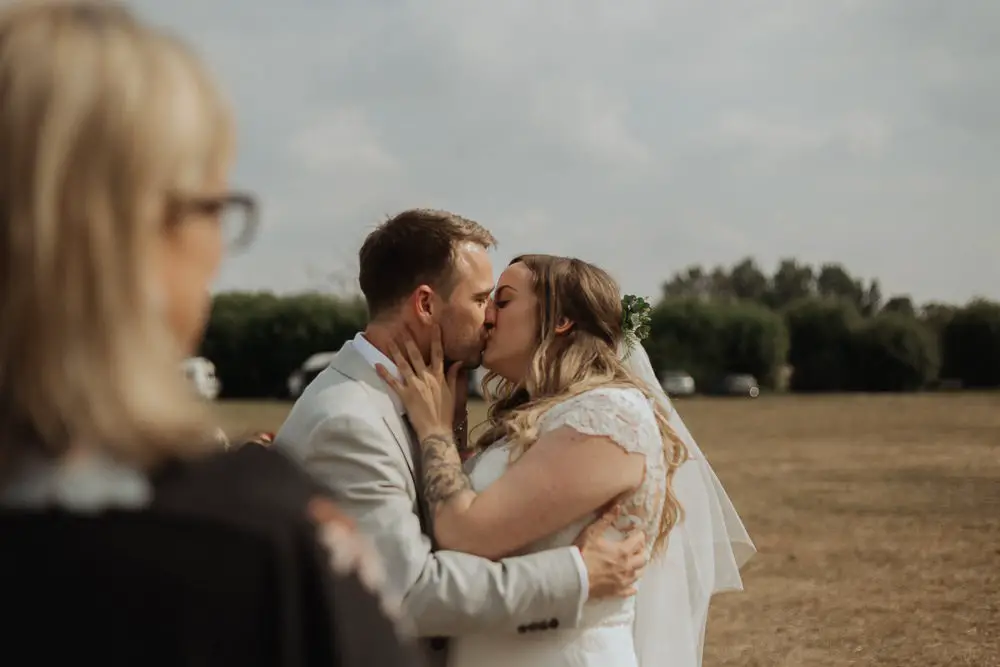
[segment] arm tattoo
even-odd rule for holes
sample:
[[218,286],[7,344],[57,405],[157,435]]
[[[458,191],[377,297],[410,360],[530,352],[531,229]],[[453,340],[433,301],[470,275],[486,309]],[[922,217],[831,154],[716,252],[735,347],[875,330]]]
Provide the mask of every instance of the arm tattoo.
[[461,492],[471,490],[471,482],[464,472],[453,438],[445,435],[431,435],[421,441],[423,477],[425,499],[431,509],[432,514],[436,514],[441,505],[446,503]]

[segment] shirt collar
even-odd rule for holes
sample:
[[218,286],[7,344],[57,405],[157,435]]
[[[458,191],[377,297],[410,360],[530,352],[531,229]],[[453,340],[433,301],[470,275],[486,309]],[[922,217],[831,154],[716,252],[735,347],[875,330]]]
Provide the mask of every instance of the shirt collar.
[[[370,366],[375,367],[377,363],[383,365],[396,380],[401,379],[397,366],[389,357],[379,350],[364,336],[363,332],[358,332],[352,341],[355,349]],[[395,392],[389,387],[389,394],[398,415],[405,415],[406,411],[401,400]]]
[[100,451],[91,451],[69,460],[28,459],[0,491],[0,505],[22,509],[55,506],[74,512],[93,513],[112,508],[138,509],[146,506],[152,500],[153,488],[144,473],[137,469],[116,461]]

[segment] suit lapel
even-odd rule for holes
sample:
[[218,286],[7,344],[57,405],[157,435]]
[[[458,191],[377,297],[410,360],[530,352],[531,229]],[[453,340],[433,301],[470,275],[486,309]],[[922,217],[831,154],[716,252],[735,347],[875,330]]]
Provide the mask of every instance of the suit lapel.
[[332,360],[330,365],[346,376],[362,384],[379,409],[383,419],[393,436],[404,457],[411,475],[419,490],[419,481],[414,460],[414,444],[402,415],[397,412],[388,387],[378,375],[374,369],[354,347],[351,342],[347,342]]
[[389,429],[403,455],[413,480],[420,517],[424,532],[434,542],[431,519],[423,497],[420,471],[414,462],[418,458],[416,438],[404,415],[398,413],[388,387],[382,380],[374,369],[354,347],[351,342],[347,342],[341,349],[331,362],[330,366],[349,378],[361,383],[378,408],[386,425]]

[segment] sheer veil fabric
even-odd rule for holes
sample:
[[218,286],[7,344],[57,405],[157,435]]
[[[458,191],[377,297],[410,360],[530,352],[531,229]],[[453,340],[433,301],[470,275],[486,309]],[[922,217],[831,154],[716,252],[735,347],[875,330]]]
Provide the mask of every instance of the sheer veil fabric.
[[655,400],[670,413],[670,424],[687,445],[691,457],[675,474],[673,484],[675,493],[684,511],[684,519],[671,532],[666,550],[655,558],[646,569],[636,599],[636,609],[633,632],[639,667],[700,667],[710,599],[717,592],[744,590],[739,569],[756,553],[756,549],[724,488],[658,381],[648,356],[641,344],[636,344],[625,356],[625,363],[635,377],[646,383]]

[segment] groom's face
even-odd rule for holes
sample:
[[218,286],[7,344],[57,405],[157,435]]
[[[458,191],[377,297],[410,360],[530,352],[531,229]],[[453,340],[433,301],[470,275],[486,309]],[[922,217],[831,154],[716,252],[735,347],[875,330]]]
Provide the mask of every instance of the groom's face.
[[439,319],[442,330],[444,353],[448,361],[460,361],[470,368],[480,366],[485,339],[485,313],[493,288],[493,269],[487,250],[481,246],[469,243],[457,247],[452,290]]

